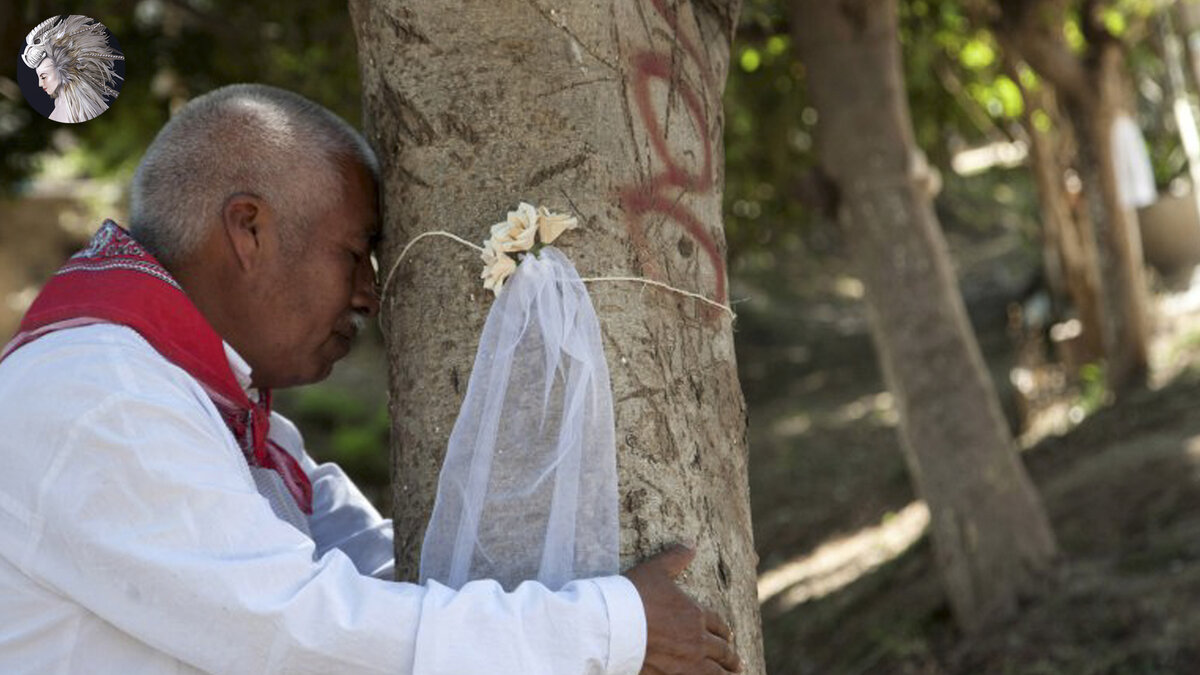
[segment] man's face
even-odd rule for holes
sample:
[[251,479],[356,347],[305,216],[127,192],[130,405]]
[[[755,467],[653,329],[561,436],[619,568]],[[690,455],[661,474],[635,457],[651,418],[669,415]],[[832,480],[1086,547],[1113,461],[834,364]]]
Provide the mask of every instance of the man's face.
[[262,304],[264,311],[258,322],[266,348],[260,362],[252,364],[254,384],[261,387],[286,387],[318,381],[328,376],[335,362],[347,354],[358,331],[379,309],[375,286],[376,276],[371,257],[379,232],[374,181],[364,167],[357,166],[342,172],[344,183],[343,194],[332,199],[324,213],[310,214],[312,221],[297,245],[282,247],[272,264],[270,297]]
[[53,63],[49,58],[44,58],[34,70],[37,75],[39,87],[43,89],[50,96],[54,97],[61,82]]

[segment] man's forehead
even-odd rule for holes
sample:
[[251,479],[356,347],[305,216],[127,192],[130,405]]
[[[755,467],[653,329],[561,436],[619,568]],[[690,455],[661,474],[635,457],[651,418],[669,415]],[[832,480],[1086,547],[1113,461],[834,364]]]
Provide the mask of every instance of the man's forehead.
[[373,247],[377,245],[382,235],[382,227],[378,209],[373,203],[366,211],[359,209],[354,209],[349,212],[352,222],[350,234],[355,240]]
[[356,235],[372,246],[378,243],[382,235],[382,226],[380,217],[381,205],[379,198],[379,187],[375,178],[361,163],[354,163],[348,170],[349,175],[344,177],[347,181],[346,187],[352,190],[356,189],[363,190],[364,198],[360,208],[366,212],[362,214],[362,222]]

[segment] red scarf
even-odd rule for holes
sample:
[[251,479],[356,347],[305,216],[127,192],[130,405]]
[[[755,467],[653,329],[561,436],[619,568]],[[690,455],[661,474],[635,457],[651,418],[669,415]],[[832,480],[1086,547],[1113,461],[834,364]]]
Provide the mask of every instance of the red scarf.
[[99,323],[124,325],[138,332],[158,353],[194,377],[208,394],[251,465],[276,471],[303,512],[312,515],[312,487],[302,468],[292,456],[268,438],[270,411],[270,391],[261,390],[258,403],[251,401],[232,373],[222,340],[166,269],[115,222],[107,219],[86,248],[72,257],[44,287],[22,320],[17,334],[0,355],[1,361],[16,349],[56,330]]

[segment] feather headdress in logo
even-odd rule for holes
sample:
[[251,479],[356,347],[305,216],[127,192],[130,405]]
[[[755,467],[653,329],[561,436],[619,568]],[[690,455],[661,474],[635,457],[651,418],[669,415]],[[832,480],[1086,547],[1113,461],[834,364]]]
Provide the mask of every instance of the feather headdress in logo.
[[125,57],[109,46],[105,26],[84,15],[52,16],[34,28],[26,37],[27,45],[22,54],[22,61],[31,68],[36,68],[46,57],[52,61],[61,81],[60,88],[51,95],[64,96],[71,122],[85,121],[106,110],[105,98],[115,97],[118,92],[112,87],[120,77],[115,71],[114,62]]

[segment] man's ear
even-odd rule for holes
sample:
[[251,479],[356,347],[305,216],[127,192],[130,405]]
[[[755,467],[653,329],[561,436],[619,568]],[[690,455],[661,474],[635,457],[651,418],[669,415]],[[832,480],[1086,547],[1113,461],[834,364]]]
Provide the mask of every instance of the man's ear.
[[274,226],[273,212],[262,198],[250,193],[237,193],[230,196],[223,205],[221,214],[224,233],[231,246],[240,268],[248,271],[258,266],[261,262]]

